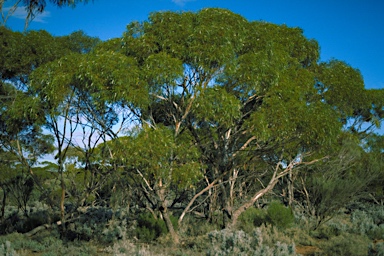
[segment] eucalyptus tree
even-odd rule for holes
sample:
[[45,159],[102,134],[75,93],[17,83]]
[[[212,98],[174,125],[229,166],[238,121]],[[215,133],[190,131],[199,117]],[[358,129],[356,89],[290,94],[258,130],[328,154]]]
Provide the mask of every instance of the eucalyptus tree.
[[[272,190],[278,179],[293,172],[302,165],[308,165],[326,157],[343,130],[354,119],[358,126],[367,122],[377,126],[382,118],[382,99],[369,97],[373,94],[365,88],[360,72],[341,61],[334,60],[321,64],[319,60],[319,48],[316,41],[306,39],[301,29],[260,22],[251,22],[227,10],[219,9],[204,9],[196,13],[186,12],[182,13],[166,12],[152,13],[147,21],[141,23],[135,22],[129,24],[122,40],[122,52],[136,60],[145,78],[149,93],[150,106],[140,112],[143,122],[154,128],[161,124],[173,130],[175,138],[184,132],[190,133],[201,154],[201,159],[207,166],[204,174],[206,185],[202,188],[209,197],[208,212],[221,210],[231,218],[231,225],[235,224],[238,216],[266,193]],[[248,183],[261,183],[258,189],[253,188],[252,194],[242,193]]]
[[[335,144],[347,131],[353,136],[361,133],[366,124],[378,125],[383,117],[383,98],[370,96],[382,94],[382,90],[372,91],[366,90],[360,72],[341,61],[320,62],[318,42],[306,38],[301,29],[261,22],[251,22],[227,10],[212,8],[193,13],[156,12],[150,15],[147,21],[130,23],[122,38],[103,43],[87,54],[72,54],[39,68],[34,72],[30,85],[41,100],[49,126],[60,136],[62,152],[57,155],[63,162],[67,146],[73,144],[72,135],[76,129],[64,137],[65,129],[57,131],[59,116],[71,127],[93,127],[102,138],[99,142],[113,141],[100,144],[109,157],[103,164],[116,170],[122,170],[137,181],[149,207],[158,208],[165,219],[174,241],[178,243],[178,236],[169,220],[169,211],[177,197],[175,191],[184,191],[184,199],[179,201],[183,209],[178,222],[192,209],[211,219],[218,210],[230,218],[223,226],[233,226],[241,213],[274,188],[279,179],[287,175],[294,175],[297,170],[326,158],[335,152]],[[134,133],[118,139],[114,126],[123,124]]]
[[[2,43],[1,48],[0,61],[1,65],[0,74],[1,109],[0,126],[1,132],[0,137],[0,141],[2,149],[9,153],[16,155],[20,163],[24,166],[25,172],[32,176],[35,183],[42,189],[44,189],[38,178],[33,172],[33,167],[41,156],[48,153],[52,154],[55,134],[57,140],[59,133],[48,134],[44,133],[42,128],[47,125],[45,108],[48,105],[42,105],[39,97],[30,85],[30,74],[41,66],[58,59],[70,53],[79,54],[87,52],[99,42],[98,39],[85,36],[83,32],[76,32],[68,36],[55,38],[45,31],[32,31],[23,34],[17,32],[13,32],[1,26],[0,30]],[[55,128],[60,129],[57,122]],[[58,145],[65,145],[62,141]]]
[[[132,105],[140,103],[140,87],[137,83],[138,79],[134,74],[136,64],[134,60],[116,52],[94,50],[86,54],[80,53],[72,53],[56,61],[48,63],[35,70],[31,76],[30,89],[40,100],[40,109],[44,109],[45,125],[55,138],[57,152],[56,156],[61,183],[61,196],[60,205],[62,221],[65,221],[65,211],[64,204],[66,195],[65,172],[67,153],[70,148],[76,148],[82,155],[84,172],[90,172],[90,175],[95,175],[104,160],[97,158],[94,152],[99,143],[115,138],[132,115],[129,113],[119,114],[124,103]],[[90,183],[87,189],[89,193],[96,188]],[[126,71],[131,70],[132,74]],[[105,169],[110,168],[105,165]]]
[[111,148],[113,152],[117,155],[115,162],[120,163],[120,168],[129,173],[130,178],[136,186],[139,186],[144,198],[141,203],[157,217],[156,211],[160,211],[160,216],[165,222],[174,242],[178,243],[179,239],[172,222],[169,211],[172,206],[182,203],[182,198],[188,190],[195,188],[196,184],[203,176],[204,165],[200,160],[200,154],[198,149],[191,139],[191,135],[187,132],[183,133],[178,136],[174,136],[174,130],[162,125],[157,125],[155,128],[146,126],[141,130],[134,134],[120,138],[112,143]]
[[[89,48],[94,46],[100,40],[86,36],[81,32],[76,32],[68,36],[56,38],[44,31],[31,31],[24,34],[11,31],[1,26],[0,31],[1,36],[0,53],[0,84],[1,117],[0,120],[1,136],[0,140],[3,146],[18,153],[20,157],[26,156],[21,151],[20,144],[18,149],[11,145],[10,141],[17,142],[16,136],[24,136],[24,144],[29,142],[29,149],[42,150],[40,153],[44,153],[43,146],[38,146],[42,143],[50,141],[47,137],[41,134],[41,127],[44,123],[43,109],[40,108],[40,101],[29,89],[29,79],[31,72],[44,64],[52,61],[72,52],[78,52],[89,51]],[[40,136],[40,141],[32,142]],[[38,156],[36,153],[34,159],[36,160]]]
[[[32,168],[38,161],[40,157],[53,151],[53,140],[51,136],[44,134],[42,128],[44,120],[38,99],[29,93],[28,89],[29,75],[36,68],[43,63],[54,60],[60,56],[65,52],[63,47],[59,47],[53,37],[44,31],[32,32],[25,34],[11,31],[1,26],[0,31],[1,36],[0,59],[0,147],[7,154],[12,154],[17,161],[18,169],[12,169],[13,175],[20,175],[26,179],[33,178],[35,184],[40,190],[44,190]],[[3,169],[2,174],[6,175],[6,171]]]

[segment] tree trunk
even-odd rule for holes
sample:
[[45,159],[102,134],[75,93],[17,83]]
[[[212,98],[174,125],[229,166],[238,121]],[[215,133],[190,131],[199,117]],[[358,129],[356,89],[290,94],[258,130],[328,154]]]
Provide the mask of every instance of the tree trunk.
[[288,205],[291,206],[292,206],[292,205],[294,201],[294,178],[295,178],[293,174],[292,170],[290,170],[288,176]]
[[59,165],[60,181],[61,189],[60,208],[60,212],[62,227],[63,232],[65,232],[65,204],[64,206],[65,201],[65,197],[66,189],[63,172],[64,172],[63,163],[62,165],[62,160],[59,160]]
[[166,203],[165,189],[163,188],[161,188],[162,187],[162,183],[160,180],[160,189],[157,191],[158,195],[161,202],[161,206],[160,210],[162,214],[167,228],[172,238],[173,243],[174,245],[178,245],[179,243],[179,239],[178,235],[175,230],[170,218],[168,210],[167,201]]
[[215,185],[218,180],[217,179],[215,180],[206,186],[206,187],[196,194],[194,196],[190,201],[183,211],[180,217],[179,218],[178,222],[179,226],[180,226],[183,219],[185,215],[189,210],[190,208],[193,204],[197,198],[209,190]]
[[278,179],[272,179],[266,188],[263,189],[259,191],[248,201],[235,210],[232,214],[231,222],[227,225],[228,228],[232,228],[236,226],[238,218],[243,212],[254,204],[257,200],[263,196],[268,192],[272,190],[276,183],[277,183]]
[[0,220],[2,220],[4,218],[5,212],[6,201],[7,197],[7,193],[5,188],[3,188],[3,198],[2,202],[1,213]]
[[179,243],[179,237],[173,226],[173,225],[171,221],[167,207],[165,203],[163,203],[162,206],[162,211],[161,211],[166,225],[169,232],[172,238],[172,240],[174,245],[178,245]]
[[267,186],[263,189],[259,191],[249,200],[238,208],[233,212],[231,221],[232,222],[227,225],[228,228],[232,228],[236,226],[239,216],[247,209],[253,205],[256,201],[274,188],[279,179],[287,175],[294,167],[295,166],[299,164],[299,162],[292,161],[285,169],[280,172],[278,172],[280,168],[281,162],[277,163],[275,170]]
[[65,185],[63,179],[61,182],[61,192],[60,209],[61,217],[61,221],[63,224],[63,232],[65,229],[65,208],[64,204],[65,200]]

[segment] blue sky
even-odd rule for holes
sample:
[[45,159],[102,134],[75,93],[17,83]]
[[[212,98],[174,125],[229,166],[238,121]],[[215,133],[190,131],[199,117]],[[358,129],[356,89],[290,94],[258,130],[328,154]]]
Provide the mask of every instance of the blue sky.
[[[228,0],[224,1],[214,0],[143,0],[139,1],[127,0],[95,0],[87,4],[80,3],[74,8],[59,8],[48,5],[46,12],[36,18],[30,25],[28,29],[43,29],[57,36],[69,34],[74,31],[81,30],[91,36],[96,36],[104,40],[121,36],[125,29],[127,24],[133,21],[142,21],[147,19],[149,12],[169,10],[174,11],[196,11],[208,7],[216,7],[225,8],[241,15],[251,21],[257,20],[271,22],[277,24],[285,24],[291,27],[299,27],[303,29],[305,35],[318,41],[321,48],[321,58],[325,61],[334,58],[345,61],[353,67],[360,70],[364,78],[367,88],[384,88],[384,0]],[[8,20],[7,25],[16,30],[22,30],[24,26],[22,8],[13,17]]]

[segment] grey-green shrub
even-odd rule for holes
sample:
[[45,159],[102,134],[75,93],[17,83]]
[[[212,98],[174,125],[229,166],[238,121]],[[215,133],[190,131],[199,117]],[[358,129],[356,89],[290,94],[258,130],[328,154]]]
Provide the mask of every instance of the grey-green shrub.
[[21,250],[21,249],[34,251],[36,252],[40,252],[44,250],[45,248],[46,247],[39,242],[34,240],[27,237],[22,234],[17,233],[13,233],[5,236],[0,236],[0,244],[5,244],[9,241],[12,245],[13,250]]
[[[359,210],[355,210],[351,215],[351,221],[353,225],[351,232],[362,235],[367,235],[369,238],[374,239],[384,239],[384,224],[380,224],[379,217],[372,212],[368,212]],[[376,221],[374,220],[374,216],[376,217]]]
[[369,250],[370,240],[365,236],[347,233],[343,233],[342,235],[333,237],[325,244],[322,249],[325,255],[352,256],[363,256],[367,255]]
[[11,243],[10,241],[6,241],[5,243],[1,244],[0,245],[0,256],[18,256],[18,255],[14,249],[12,248]]
[[114,212],[110,209],[105,207],[96,207],[92,208],[88,208],[85,212],[81,214],[80,218],[73,222],[68,225],[66,232],[66,239],[71,241],[76,240],[90,241],[91,240],[97,241],[108,244],[115,242],[116,240],[124,238],[126,234],[128,227],[127,221],[128,219],[127,213],[123,211],[118,211]]
[[226,255],[263,255],[267,256],[282,255],[296,255],[294,242],[288,244],[281,240],[288,240],[285,238],[281,239],[276,228],[270,226],[266,227],[264,225],[255,229],[251,235],[249,235],[242,230],[236,231],[225,229],[224,230],[209,232],[208,237],[211,245],[207,251],[207,255],[223,256]]
[[320,226],[316,229],[309,232],[312,236],[317,238],[320,239],[325,239],[329,240],[333,237],[341,235],[344,233],[349,232],[350,228],[350,226],[344,223],[343,222],[336,218],[329,221],[325,224]]
[[382,256],[384,256],[384,240],[383,242],[379,242],[375,244],[371,244],[370,248],[369,255]]
[[[210,232],[208,235],[208,237],[211,243],[212,247],[207,251],[207,255],[213,255],[217,256],[228,255],[249,255],[250,252],[252,252],[252,247],[258,247],[258,240],[251,241],[251,238],[243,231],[233,231],[226,229],[223,230]],[[251,244],[255,242],[257,244]]]

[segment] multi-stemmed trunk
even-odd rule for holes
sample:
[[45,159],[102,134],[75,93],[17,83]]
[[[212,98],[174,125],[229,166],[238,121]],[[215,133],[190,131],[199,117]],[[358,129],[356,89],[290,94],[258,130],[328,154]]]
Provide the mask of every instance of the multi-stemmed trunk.
[[281,170],[282,165],[281,161],[276,164],[275,170],[267,186],[264,188],[258,191],[247,201],[238,207],[237,208],[237,209],[233,211],[231,217],[231,221],[227,226],[228,228],[232,228],[236,226],[239,216],[247,209],[254,205],[258,199],[259,199],[269,192],[272,191],[279,179],[287,175],[292,172],[293,168],[298,165],[301,164],[301,159],[299,160],[296,159],[292,161],[291,160],[290,164]]

